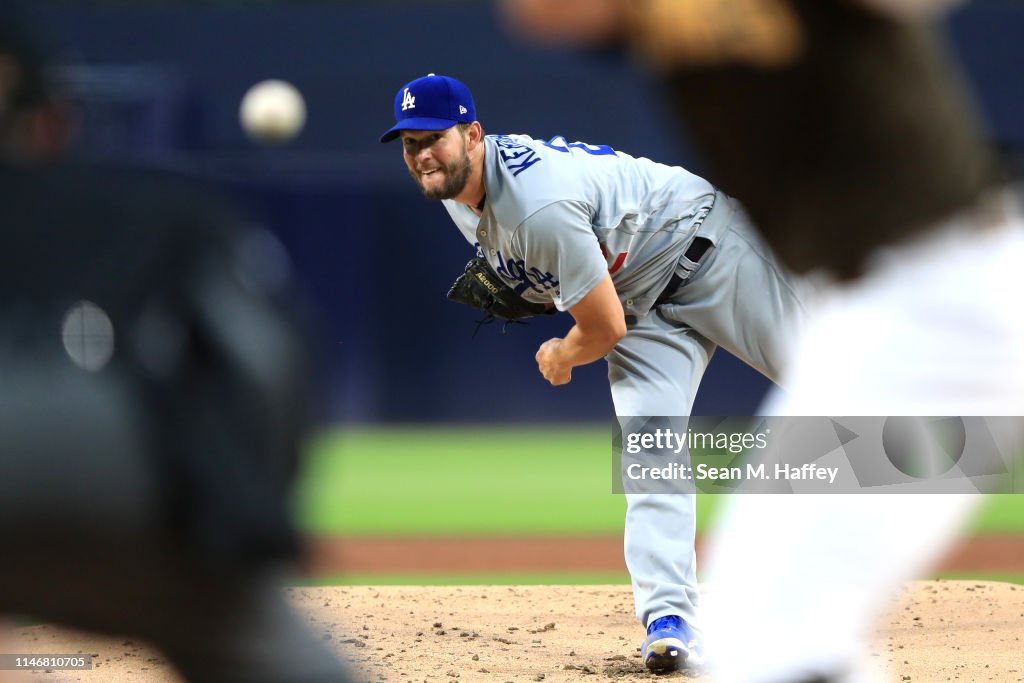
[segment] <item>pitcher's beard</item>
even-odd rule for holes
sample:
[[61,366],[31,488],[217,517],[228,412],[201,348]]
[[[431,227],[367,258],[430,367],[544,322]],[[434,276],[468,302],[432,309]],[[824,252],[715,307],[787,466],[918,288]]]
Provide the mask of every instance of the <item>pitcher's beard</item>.
[[471,169],[471,164],[468,154],[464,154],[461,158],[443,166],[445,181],[438,187],[428,188],[423,185],[417,172],[410,169],[410,173],[420,186],[423,193],[428,199],[436,200],[453,199],[461,193],[468,182]]

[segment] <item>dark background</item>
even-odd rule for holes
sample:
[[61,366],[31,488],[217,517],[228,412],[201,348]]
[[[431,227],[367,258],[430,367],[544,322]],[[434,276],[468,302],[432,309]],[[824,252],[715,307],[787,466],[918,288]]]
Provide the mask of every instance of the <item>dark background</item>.
[[[392,96],[406,82],[429,72],[455,76],[471,87],[486,131],[585,140],[702,172],[648,76],[618,56],[533,48],[505,33],[491,4],[484,2],[93,3],[34,0],[24,8],[60,61],[55,74],[70,91],[83,127],[76,154],[122,163],[170,168],[209,180],[238,199],[253,217],[270,226],[291,254],[302,289],[317,309],[327,400],[324,418],[339,422],[426,421],[557,421],[602,419],[612,413],[603,362],[575,370],[572,384],[552,390],[537,372],[532,358],[540,341],[564,334],[572,321],[566,314],[501,331],[500,325],[484,326],[473,339],[475,312],[447,301],[444,294],[472,253],[439,204],[423,199],[406,174],[397,144],[380,145],[376,138],[392,124]],[[991,0],[970,5],[954,14],[948,28],[989,120],[993,142],[1012,152],[1024,148],[1024,6],[1014,0]],[[238,123],[238,103],[250,84],[268,78],[285,78],[303,91],[309,111],[302,135],[283,147],[261,147],[246,139]],[[755,408],[768,382],[721,350],[706,375],[695,410],[698,414],[745,414]]]

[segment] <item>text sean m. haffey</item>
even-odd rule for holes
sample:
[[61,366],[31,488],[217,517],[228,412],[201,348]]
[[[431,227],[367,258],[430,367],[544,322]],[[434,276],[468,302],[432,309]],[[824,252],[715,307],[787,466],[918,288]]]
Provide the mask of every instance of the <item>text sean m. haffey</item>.
[[744,466],[714,467],[702,462],[694,466],[677,463],[672,463],[657,467],[643,466],[637,463],[632,463],[627,467],[626,476],[633,480],[686,480],[709,481],[776,480],[804,481],[815,480],[827,480],[830,484],[834,483],[839,471],[839,467],[827,467],[809,463],[797,466],[777,462],[772,470],[763,463],[749,463]]

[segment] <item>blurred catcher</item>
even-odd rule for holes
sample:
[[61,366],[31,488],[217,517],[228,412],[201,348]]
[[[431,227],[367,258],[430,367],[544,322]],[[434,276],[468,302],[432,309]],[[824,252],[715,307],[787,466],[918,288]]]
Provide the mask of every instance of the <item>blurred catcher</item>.
[[58,101],[45,81],[42,61],[8,14],[0,14],[0,200],[4,208],[0,276],[6,295],[0,311],[0,517],[0,609],[74,627],[145,638],[161,649],[187,680],[217,682],[348,681],[344,669],[287,604],[279,588],[298,557],[298,542],[287,513],[287,490],[295,470],[310,397],[308,355],[300,330],[284,312],[282,283],[265,278],[269,237],[244,228],[240,218],[179,179],[62,162],[58,156],[66,137]]

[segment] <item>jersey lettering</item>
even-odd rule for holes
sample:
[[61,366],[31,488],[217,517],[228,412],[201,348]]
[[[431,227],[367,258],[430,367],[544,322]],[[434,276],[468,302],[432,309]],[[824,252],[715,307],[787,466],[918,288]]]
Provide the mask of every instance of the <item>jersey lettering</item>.
[[550,272],[545,273],[534,267],[530,267],[529,271],[534,282],[542,286],[547,290],[557,286],[559,284]]
[[541,157],[531,148],[516,141],[508,136],[501,135],[495,137],[495,142],[498,148],[500,158],[509,170],[516,176],[541,161]]
[[577,148],[588,154],[595,156],[605,156],[603,155],[617,156],[616,152],[612,147],[605,145],[590,145],[582,142],[568,143],[563,136],[555,136],[550,140],[542,144],[559,152],[567,153],[571,151],[570,148]]
[[513,288],[518,295],[528,289],[541,294],[558,287],[559,283],[552,273],[542,271],[535,267],[527,267],[523,259],[505,259],[499,250],[497,256],[499,266],[495,271],[504,279],[520,283]]

